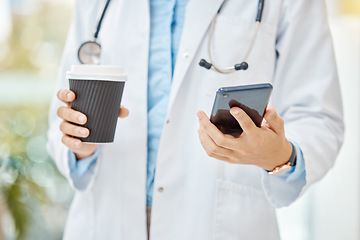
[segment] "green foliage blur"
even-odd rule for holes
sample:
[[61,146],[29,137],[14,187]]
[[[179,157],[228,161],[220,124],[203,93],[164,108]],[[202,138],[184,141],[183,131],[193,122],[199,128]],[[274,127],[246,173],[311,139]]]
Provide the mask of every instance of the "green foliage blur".
[[[0,90],[2,95],[11,96],[3,103],[0,97],[0,239],[61,239],[67,211],[73,194],[67,182],[59,173],[55,165],[48,155],[46,149],[47,118],[50,98],[45,97],[40,101],[34,101],[35,96],[46,96],[50,94],[42,94],[53,90],[42,86],[42,81],[46,81],[47,85],[55,85],[55,81],[63,47],[70,22],[72,13],[69,1],[53,0],[36,0],[28,1],[18,0],[13,2],[9,0],[11,4],[12,19],[11,24],[12,31],[6,42],[0,42]],[[30,91],[29,96],[23,98],[16,96],[17,90]],[[25,89],[24,82],[40,87],[35,91]]]
[[14,7],[12,17],[12,32],[7,42],[1,44],[0,48],[3,52],[0,59],[0,72],[11,71],[26,71],[39,72],[48,59],[55,55],[56,59],[51,59],[54,63],[58,65],[61,56],[61,52],[65,42],[72,14],[69,4],[59,0],[48,1],[42,0],[34,0],[26,4],[25,0],[23,5]]

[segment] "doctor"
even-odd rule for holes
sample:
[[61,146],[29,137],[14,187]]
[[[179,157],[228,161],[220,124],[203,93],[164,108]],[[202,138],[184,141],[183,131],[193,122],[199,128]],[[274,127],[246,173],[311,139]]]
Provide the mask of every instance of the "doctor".
[[[122,102],[127,108],[121,108],[114,143],[100,146],[83,143],[74,137],[89,135],[88,130],[74,124],[85,124],[86,116],[69,108],[69,104],[77,96],[69,90],[65,74],[72,64],[80,64],[78,53],[79,47],[91,38],[103,6],[103,1],[77,0],[74,17],[64,53],[57,94],[50,109],[49,150],[60,171],[69,181],[76,193],[69,214],[63,239],[122,239],[146,240],[150,229],[150,240],[175,240],[192,239],[197,240],[280,239],[276,221],[275,208],[290,205],[312,184],[322,178],[333,165],[343,140],[342,106],[331,38],[328,27],[324,1],[297,0],[258,1],[236,0],[114,0],[108,5],[96,43],[101,44],[101,56],[99,60],[102,64],[123,66],[128,75]],[[223,134],[208,120],[216,90],[221,87],[259,83],[270,82],[275,88],[261,128],[257,128],[241,109],[233,108],[231,112],[245,130],[239,139]],[[201,65],[209,69],[202,68],[198,63],[204,58]]]

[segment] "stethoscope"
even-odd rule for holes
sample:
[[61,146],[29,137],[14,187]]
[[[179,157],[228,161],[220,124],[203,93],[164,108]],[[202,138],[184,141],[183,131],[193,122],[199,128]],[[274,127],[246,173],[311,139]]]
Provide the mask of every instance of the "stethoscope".
[[101,28],[101,24],[105,15],[105,14],[110,2],[110,0],[106,0],[106,1],[101,12],[101,14],[97,22],[96,29],[95,27],[93,39],[89,41],[83,43],[79,48],[78,53],[78,57],[79,61],[83,64],[100,64],[101,45],[96,41],[98,37]]
[[[247,60],[251,53],[255,44],[261,21],[264,7],[264,0],[259,0],[256,21],[255,31],[251,40],[250,45],[241,63],[236,64],[231,67],[221,67],[214,63],[211,53],[211,42],[214,30],[217,17],[227,0],[224,0],[220,8],[215,16],[212,21],[209,31],[208,47],[207,47],[210,63],[204,59],[200,60],[199,65],[209,70],[211,69],[220,73],[230,73],[236,71],[243,70],[247,70],[249,66],[248,65]],[[95,29],[93,38],[89,41],[85,42],[79,47],[78,54],[79,61],[83,64],[100,64],[101,45],[97,41],[98,36],[100,31],[102,22],[110,2],[110,0],[106,0],[102,10]]]
[[210,69],[225,74],[241,70],[247,70],[249,66],[247,62],[247,60],[250,55],[252,51],[257,38],[257,36],[259,29],[260,23],[261,23],[265,0],[259,0],[257,13],[256,20],[255,31],[251,40],[250,45],[241,63],[235,64],[234,66],[228,67],[221,67],[216,64],[212,58],[211,51],[211,42],[216,21],[217,17],[227,0],[225,0],[221,6],[217,13],[213,19],[209,30],[209,34],[208,45],[207,49],[210,62],[206,61],[205,59],[201,59],[199,63],[200,66],[210,70]]

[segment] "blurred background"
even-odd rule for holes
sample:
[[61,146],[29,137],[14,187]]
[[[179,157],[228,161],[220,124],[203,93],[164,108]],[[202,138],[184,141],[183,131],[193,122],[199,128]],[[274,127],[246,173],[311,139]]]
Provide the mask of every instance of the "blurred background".
[[73,1],[59,0],[0,0],[0,224],[0,239],[31,239],[42,240],[61,239],[64,224],[73,193],[66,181],[58,172],[55,165],[48,156],[46,149],[47,115],[50,99],[54,92],[54,88],[63,47],[71,19]]
[[[53,94],[60,60],[71,18],[74,0],[0,0],[0,239],[32,239],[41,240],[61,239],[67,212],[73,196],[72,191],[65,180],[59,173],[46,152],[47,115],[50,99]],[[347,128],[344,145],[335,166],[324,179],[315,185],[299,200],[289,207],[277,210],[282,240],[336,240],[340,239],[355,240],[360,239],[360,128],[357,122],[360,116],[360,0],[327,0],[330,25],[333,36],[344,103],[345,120]]]

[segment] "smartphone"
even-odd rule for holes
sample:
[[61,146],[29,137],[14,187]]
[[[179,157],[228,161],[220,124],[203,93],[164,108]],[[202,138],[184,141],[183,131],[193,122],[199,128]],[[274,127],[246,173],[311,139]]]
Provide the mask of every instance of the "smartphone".
[[231,135],[235,137],[240,136],[243,131],[236,119],[231,115],[230,110],[233,107],[238,107],[245,111],[250,117],[252,119],[256,126],[260,127],[265,111],[267,105],[273,88],[271,84],[267,83],[261,84],[247,85],[231,87],[225,87],[218,89],[215,99],[211,115],[210,120],[222,133]]

